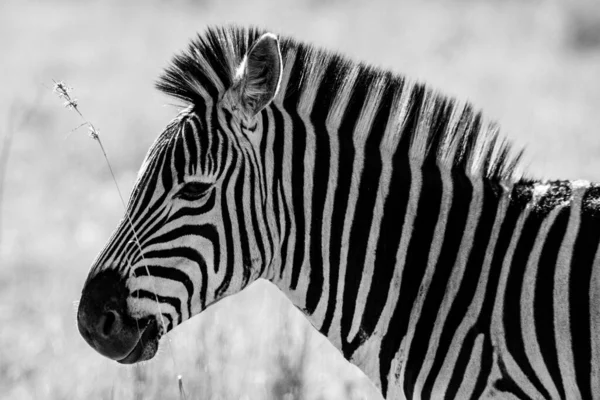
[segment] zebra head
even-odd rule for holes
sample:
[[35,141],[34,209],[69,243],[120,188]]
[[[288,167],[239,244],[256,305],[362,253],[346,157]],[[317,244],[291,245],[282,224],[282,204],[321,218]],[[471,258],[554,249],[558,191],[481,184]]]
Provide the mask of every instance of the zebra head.
[[142,165],[124,217],[93,265],[83,289],[77,317],[79,331],[87,342],[100,353],[121,363],[132,363],[153,358],[161,336],[219,299],[240,290],[267,270],[271,261],[273,237],[269,231],[274,219],[268,215],[267,192],[260,152],[261,132],[266,129],[260,114],[273,100],[278,91],[282,73],[282,62],[278,39],[274,35],[251,32],[239,39],[240,45],[230,56],[231,65],[214,64],[217,57],[209,51],[222,52],[216,35],[203,44],[202,51],[192,43],[188,53],[176,58],[158,85],[163,90],[190,103],[162,132],[150,149]]

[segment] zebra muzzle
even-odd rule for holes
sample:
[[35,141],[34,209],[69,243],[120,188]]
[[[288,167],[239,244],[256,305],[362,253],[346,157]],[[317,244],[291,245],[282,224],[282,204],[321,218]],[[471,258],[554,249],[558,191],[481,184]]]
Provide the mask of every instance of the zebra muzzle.
[[130,316],[127,307],[127,299],[130,291],[126,288],[125,280],[113,270],[105,270],[89,279],[83,289],[77,315],[78,329],[82,336],[89,345],[101,354],[120,363],[129,364],[150,359],[156,354],[160,337],[159,325],[155,318],[136,319]]

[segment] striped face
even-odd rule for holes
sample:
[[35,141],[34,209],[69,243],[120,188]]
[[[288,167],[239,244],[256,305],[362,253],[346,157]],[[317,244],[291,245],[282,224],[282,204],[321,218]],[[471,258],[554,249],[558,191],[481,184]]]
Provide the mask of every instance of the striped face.
[[78,312],[78,327],[85,340],[100,353],[122,363],[132,363],[152,358],[156,352],[160,336],[221,298],[239,291],[263,273],[269,264],[272,252],[261,237],[269,231],[262,163],[259,159],[262,123],[259,112],[269,104],[277,92],[281,71],[281,59],[277,39],[267,33],[254,44],[231,79],[232,84],[217,97],[207,96],[182,112],[165,130],[150,149],[142,166],[127,209],[127,213],[93,266],[83,290]]

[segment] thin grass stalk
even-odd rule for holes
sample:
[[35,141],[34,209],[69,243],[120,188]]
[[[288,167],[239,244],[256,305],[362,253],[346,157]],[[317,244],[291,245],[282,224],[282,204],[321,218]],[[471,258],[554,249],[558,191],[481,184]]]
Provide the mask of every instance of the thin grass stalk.
[[181,375],[178,375],[177,378],[180,397],[181,400],[187,400],[187,397],[185,392]]
[[[85,126],[89,128],[89,136],[98,143],[111,175],[114,184],[116,188],[123,207],[125,211],[125,215],[134,237],[135,242],[142,258],[145,261],[144,255],[138,235],[132,221],[121,191],[119,187],[112,167],[103,144],[100,137],[99,130],[86,118],[80,110],[78,100],[70,95],[71,88],[66,85],[63,81],[59,81],[53,80],[54,84],[53,90],[60,99],[64,100],[64,105],[67,109],[71,109],[75,111],[83,121],[80,125],[72,130],[71,133]],[[163,329],[165,329],[166,325],[160,309],[156,288],[153,281],[152,282],[158,314],[160,316]],[[167,337],[169,351],[175,370],[179,371],[178,366],[173,351],[170,337]],[[182,375],[177,375],[178,384],[180,392],[184,397]],[[147,264],[143,263],[148,276],[151,276]]]

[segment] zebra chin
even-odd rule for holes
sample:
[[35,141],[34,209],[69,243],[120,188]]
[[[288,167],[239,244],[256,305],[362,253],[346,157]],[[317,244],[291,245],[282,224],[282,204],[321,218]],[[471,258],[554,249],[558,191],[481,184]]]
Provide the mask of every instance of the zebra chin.
[[137,343],[127,356],[121,359],[115,360],[119,363],[124,364],[131,364],[152,359],[156,354],[158,350],[161,335],[159,329],[159,325],[156,320],[151,320],[143,330]]

